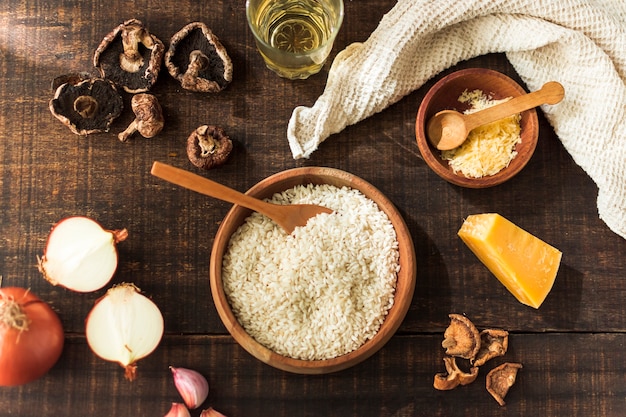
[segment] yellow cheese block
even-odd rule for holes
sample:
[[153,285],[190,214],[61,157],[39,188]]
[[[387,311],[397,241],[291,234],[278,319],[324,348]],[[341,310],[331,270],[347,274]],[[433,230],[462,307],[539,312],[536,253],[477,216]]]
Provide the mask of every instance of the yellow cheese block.
[[480,260],[521,303],[537,308],[542,304],[552,287],[556,277],[562,255],[560,251],[524,230],[498,214],[492,213],[469,215],[458,232],[461,239]]

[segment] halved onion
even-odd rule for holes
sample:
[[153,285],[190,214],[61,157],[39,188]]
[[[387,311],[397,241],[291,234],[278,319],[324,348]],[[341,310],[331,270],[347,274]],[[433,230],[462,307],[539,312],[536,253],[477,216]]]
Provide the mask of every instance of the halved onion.
[[44,254],[39,260],[39,269],[45,279],[54,285],[59,285],[78,292],[89,292],[97,290],[105,286],[112,278],[118,263],[117,243],[126,239],[128,233],[126,229],[118,230],[107,230],[94,220],[80,216],[64,218],[54,226],[49,235]]
[[88,344],[95,354],[105,360],[119,363],[125,370],[125,377],[132,381],[136,375],[136,362],[147,356],[155,350],[163,336],[164,328],[163,316],[155,303],[141,293],[139,289],[134,284],[122,283],[108,290],[106,294],[97,301],[87,317],[86,324],[86,336]]

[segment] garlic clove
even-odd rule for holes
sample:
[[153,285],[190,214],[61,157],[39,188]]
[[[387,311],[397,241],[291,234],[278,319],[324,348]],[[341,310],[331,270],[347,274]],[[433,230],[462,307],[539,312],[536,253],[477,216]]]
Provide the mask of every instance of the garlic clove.
[[39,259],[38,266],[45,279],[54,285],[58,285],[77,292],[89,292],[97,290],[103,287],[111,280],[118,264],[117,243],[126,239],[128,234],[126,229],[113,231],[105,229],[93,219],[81,216],[67,217],[59,222],[51,229],[43,256]]
[[200,417],[227,417],[211,407],[209,407],[209,408],[202,411],[200,415]]
[[159,344],[164,332],[164,323],[162,314],[154,302],[142,294],[134,284],[122,283],[108,290],[106,294],[95,303],[86,320],[86,336],[88,344],[94,353],[103,359],[118,363],[125,368],[125,377],[131,381],[135,378],[136,362],[153,352]]
[[209,390],[208,382],[204,376],[197,371],[185,368],[177,368],[170,366],[172,372],[175,385],[178,391],[182,397],[186,405],[191,409],[197,408],[205,401],[208,396]]
[[164,417],[191,417],[190,414],[189,410],[186,408],[184,404],[180,403],[172,403],[172,405],[169,411]]

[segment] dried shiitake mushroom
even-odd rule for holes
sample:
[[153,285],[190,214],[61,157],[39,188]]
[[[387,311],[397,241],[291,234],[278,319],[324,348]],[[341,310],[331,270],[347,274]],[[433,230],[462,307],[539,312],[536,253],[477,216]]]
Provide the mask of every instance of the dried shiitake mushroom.
[[508,348],[508,332],[500,329],[486,329],[480,332],[481,340],[481,347],[473,361],[473,365],[478,367],[484,365],[488,360],[505,354]]
[[65,74],[55,77],[51,85],[54,92],[62,85],[68,83],[74,85],[78,84],[80,82],[93,78],[91,74],[86,72],[75,72],[71,73]]
[[202,92],[220,92],[232,81],[233,65],[224,47],[210,29],[203,22],[193,22],[184,27],[172,37],[169,48],[165,56],[165,64],[171,76],[178,80],[183,88],[191,91]]
[[479,367],[471,367],[469,373],[462,371],[456,363],[456,357],[443,357],[447,373],[437,373],[435,376],[433,385],[436,390],[450,390],[460,385],[466,385],[471,383],[477,378]]
[[[479,333],[471,321],[465,316],[458,314],[450,314],[450,324],[444,334],[444,340],[442,346],[450,356],[444,357],[444,361],[447,373],[439,373],[435,375],[433,385],[436,390],[449,390],[461,385],[467,385],[475,380],[480,366],[484,365],[487,361],[495,357],[504,355],[508,348],[508,332],[500,329],[486,329]],[[496,400],[500,405],[504,405],[504,398],[510,388],[515,382],[517,371],[523,367],[518,363],[505,363],[490,371],[486,378],[486,389]],[[471,366],[468,373],[461,370],[456,363],[456,357],[468,359]]]
[[476,357],[481,345],[480,333],[471,321],[466,317],[460,314],[449,314],[450,324],[444,333],[444,339],[441,346],[446,350],[446,354],[472,360]]
[[120,115],[123,109],[123,100],[113,83],[103,79],[95,78],[82,81],[75,84],[70,82],[60,85],[57,89],[54,97],[49,104],[49,108],[52,114],[64,124],[69,127],[72,132],[79,135],[85,135],[108,131],[112,122]]
[[138,19],[131,19],[119,25],[110,33],[106,35],[96,50],[93,61],[95,66],[101,73],[102,77],[109,79],[130,93],[136,93],[148,91],[156,81],[161,67],[165,47],[158,38],[150,33]]
[[189,159],[196,167],[208,170],[225,162],[232,151],[233,145],[231,139],[227,136],[222,128],[216,126],[202,125],[192,132],[188,139],[187,146],[187,154]]
[[162,129],[164,125],[164,120],[162,110],[157,98],[154,95],[146,93],[141,93],[133,96],[131,100],[131,108],[136,117],[125,130],[118,135],[120,141],[125,142],[133,133],[138,132],[145,138],[151,138],[157,135]]
[[518,371],[522,368],[522,364],[518,363],[503,363],[503,364],[493,369],[487,374],[486,381],[486,388],[487,390],[501,406],[505,405],[504,398],[507,394],[510,388],[514,385]]

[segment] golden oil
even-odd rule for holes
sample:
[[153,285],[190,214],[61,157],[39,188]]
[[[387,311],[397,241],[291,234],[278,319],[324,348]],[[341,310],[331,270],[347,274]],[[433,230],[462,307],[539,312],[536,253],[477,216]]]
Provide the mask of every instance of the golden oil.
[[332,47],[332,43],[341,23],[343,15],[343,5],[341,1],[332,0],[248,0],[248,18],[251,28],[257,39],[257,45],[268,66],[282,76],[289,78],[306,78],[320,70]]

